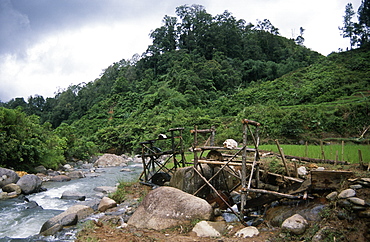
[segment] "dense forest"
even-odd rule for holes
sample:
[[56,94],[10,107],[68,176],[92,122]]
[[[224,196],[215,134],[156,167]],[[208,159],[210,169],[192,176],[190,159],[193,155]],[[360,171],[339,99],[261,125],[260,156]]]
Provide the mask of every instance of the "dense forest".
[[128,153],[133,154],[139,152],[139,142],[157,137],[161,133],[165,133],[170,128],[185,127],[184,141],[190,148],[193,136],[188,131],[196,126],[203,128],[217,127],[216,143],[221,144],[227,137],[241,141],[241,118],[248,118],[262,123],[260,134],[262,141],[266,143],[278,138],[287,143],[296,143],[302,140],[311,142],[326,138],[359,138],[370,125],[370,71],[369,24],[370,18],[368,1],[364,1],[359,9],[359,22],[353,23],[345,18],[354,14],[350,4],[346,6],[344,26],[341,30],[344,37],[349,38],[353,49],[345,52],[333,53],[326,57],[304,46],[304,28],[294,40],[280,36],[279,29],[266,19],[253,24],[234,17],[227,11],[215,16],[210,15],[201,5],[184,5],[176,8],[177,17],[165,16],[161,26],[150,33],[152,43],[142,56],[136,55],[131,59],[115,62],[104,70],[100,77],[91,82],[72,85],[60,91],[51,99],[37,95],[29,97],[26,102],[23,98],[13,99],[6,103],[0,103],[0,166],[29,170],[41,164],[49,168],[55,168],[60,164],[69,160],[86,159],[99,152]]

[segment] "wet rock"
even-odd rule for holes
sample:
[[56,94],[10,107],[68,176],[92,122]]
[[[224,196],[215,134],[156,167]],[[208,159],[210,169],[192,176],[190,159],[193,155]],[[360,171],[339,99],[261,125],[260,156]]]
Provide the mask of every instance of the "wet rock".
[[253,226],[249,226],[249,227],[244,228],[238,231],[235,235],[235,237],[238,237],[245,238],[257,236],[259,233],[258,229],[257,228]]
[[120,166],[126,166],[128,165],[128,161],[125,159],[123,157],[112,154],[105,154],[99,158],[94,164],[94,167],[103,167]]
[[86,198],[86,196],[81,193],[77,191],[69,191],[67,190],[62,193],[61,199],[72,200],[77,200],[84,201]]
[[116,207],[117,205],[117,203],[112,199],[107,197],[103,197],[99,204],[98,209],[99,211],[103,212],[110,208]]
[[73,171],[69,173],[68,172],[68,177],[72,178],[73,179],[85,178],[84,177],[86,176],[80,171]]
[[42,207],[37,204],[37,202],[33,201],[31,201],[27,203],[26,208],[27,209],[43,209]]
[[71,178],[65,175],[57,175],[52,177],[51,176],[50,181],[59,182],[63,182],[70,181],[71,179]]
[[59,224],[54,224],[53,226],[49,227],[50,228],[43,230],[45,231],[40,232],[41,235],[46,236],[50,236],[55,234],[63,229],[63,225]]
[[338,198],[341,199],[352,197],[354,197],[356,194],[355,190],[351,189],[347,189],[343,190],[343,191],[339,193]]
[[3,187],[2,188],[3,191],[6,192],[10,193],[12,192],[16,192],[17,195],[21,194],[22,191],[19,185],[13,183],[9,183],[11,184],[8,184]]
[[196,224],[192,230],[192,231],[196,233],[198,237],[220,237],[226,230],[226,223],[224,222],[217,222],[205,221],[201,221]]
[[84,201],[79,203],[79,205],[83,205],[91,207],[94,211],[97,211],[98,209],[98,207],[100,203],[101,199],[91,199],[93,200]]
[[160,187],[148,193],[134,213],[129,219],[128,224],[141,228],[145,228],[159,230],[177,226],[188,223],[193,220],[196,219],[210,220],[213,215],[213,210],[210,204],[206,201],[200,198],[184,192],[178,189],[170,187]]
[[9,169],[3,168],[0,167],[0,188],[1,188],[6,185],[11,183],[15,183],[15,185],[20,178],[18,174],[14,171]]
[[99,186],[101,187],[96,187],[92,190],[99,192],[103,192],[101,193],[107,194],[115,192],[117,189],[117,187],[105,186]]
[[42,180],[37,176],[32,174],[28,174],[21,177],[16,184],[21,188],[22,192],[23,193],[27,195],[28,194],[35,193],[40,191],[42,184]]
[[91,163],[84,163],[86,164],[82,164],[81,167],[83,169],[92,169],[93,168],[93,164]]
[[[65,211],[58,215],[52,218],[45,222],[41,228],[40,233],[41,234],[46,235],[44,234],[51,235],[59,231],[64,226],[74,225],[80,220],[87,217],[89,215],[93,213],[94,211],[93,209],[87,206],[81,205],[76,205],[69,208]],[[55,229],[58,228],[59,230]],[[59,227],[62,226],[61,228]]]
[[296,235],[303,234],[308,226],[308,223],[305,218],[298,214],[296,214],[288,218],[283,222],[282,227],[283,230],[286,230]]

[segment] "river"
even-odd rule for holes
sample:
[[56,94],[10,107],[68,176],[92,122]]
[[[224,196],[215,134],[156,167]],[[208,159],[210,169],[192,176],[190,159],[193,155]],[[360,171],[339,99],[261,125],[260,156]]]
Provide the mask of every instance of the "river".
[[73,227],[70,232],[65,232],[59,237],[48,237],[41,238],[37,236],[43,224],[49,219],[59,214],[68,208],[78,203],[78,201],[68,200],[61,199],[62,192],[69,190],[74,190],[78,191],[86,196],[86,200],[90,200],[99,197],[98,192],[94,191],[94,187],[105,186],[114,186],[121,181],[136,181],[142,170],[141,164],[133,163],[126,167],[132,172],[121,172],[122,167],[118,167],[100,168],[95,172],[93,176],[90,175],[85,178],[76,179],[66,182],[44,182],[42,186],[48,190],[26,196],[30,202],[35,202],[41,207],[29,208],[32,203],[26,202],[22,199],[17,198],[0,201],[0,242],[19,241],[73,241],[74,236]]

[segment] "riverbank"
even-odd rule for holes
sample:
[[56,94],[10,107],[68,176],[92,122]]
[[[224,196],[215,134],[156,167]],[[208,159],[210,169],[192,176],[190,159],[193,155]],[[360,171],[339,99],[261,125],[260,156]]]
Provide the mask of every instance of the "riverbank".
[[[179,226],[172,228],[159,231],[148,229],[138,229],[123,222],[120,216],[115,216],[115,211],[121,209],[121,206],[111,209],[103,216],[98,219],[94,222],[87,222],[79,232],[76,241],[80,242],[85,241],[200,241],[252,241],[261,242],[272,241],[276,242],[289,241],[310,241],[315,237],[317,241],[357,241],[364,242],[370,240],[370,218],[368,212],[370,203],[370,186],[366,179],[359,179],[362,177],[369,177],[368,172],[359,169],[358,165],[353,165],[346,167],[342,167],[354,172],[355,176],[343,182],[336,192],[340,192],[349,189],[354,189],[356,196],[350,200],[360,199],[364,202],[364,206],[359,206],[347,203],[349,200],[338,197],[332,198],[326,197],[334,190],[326,191],[315,191],[311,195],[315,198],[304,204],[301,210],[307,210],[307,206],[313,208],[307,212],[306,216],[311,217],[316,216],[316,220],[308,220],[309,226],[303,234],[295,235],[287,232],[278,225],[274,223],[278,216],[274,215],[278,210],[280,214],[285,210],[292,211],[299,208],[298,202],[284,199],[280,202],[279,208],[266,207],[266,212],[263,217],[263,221],[256,226],[259,231],[259,235],[252,238],[239,238],[235,237],[235,233],[240,229],[246,227],[239,222],[233,222],[227,223],[227,231],[217,238],[198,237],[196,233],[191,231],[198,221],[193,221],[186,225]],[[151,188],[139,183],[133,183],[131,187],[126,187],[127,191],[127,195],[126,202],[132,201],[137,204],[133,208],[137,207],[138,203]],[[326,165],[326,169],[335,168],[332,166]],[[316,208],[322,208],[319,212]],[[362,183],[361,187],[358,185]]]

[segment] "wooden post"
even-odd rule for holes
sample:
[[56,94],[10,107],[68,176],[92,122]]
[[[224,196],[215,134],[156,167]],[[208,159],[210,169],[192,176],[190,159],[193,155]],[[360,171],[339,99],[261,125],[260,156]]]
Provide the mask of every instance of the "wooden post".
[[360,149],[358,149],[359,161],[359,163],[361,168],[361,170],[364,166],[362,158],[362,153]]
[[287,175],[290,176],[290,175],[287,165],[285,158],[284,152],[283,152],[282,148],[281,148],[279,143],[277,139],[275,141],[277,145],[279,151],[282,158],[282,159],[285,169]]
[[198,159],[196,147],[197,147],[197,126],[195,126],[194,129],[194,141],[193,145],[194,159],[194,167],[197,168],[198,164]]
[[342,148],[341,157],[341,161],[344,161],[344,141],[342,141]]
[[325,154],[323,146],[323,142],[324,141],[320,140],[321,155],[323,157],[321,157],[324,162],[325,160]]
[[338,156],[338,150],[336,150],[336,154],[335,161],[334,165],[337,165],[339,157],[338,158],[339,154]]
[[[247,127],[245,127],[249,124],[243,122],[243,143],[244,147],[242,155],[242,162],[241,179],[241,183],[242,189],[246,189],[246,168],[247,144]],[[244,192],[242,192],[241,195],[241,201],[240,216],[240,220],[243,220],[244,215],[244,211],[246,204],[247,194]]]
[[215,128],[213,125],[211,128],[212,132],[211,130],[210,146],[214,146],[215,144],[215,132],[216,134]]
[[308,143],[306,140],[305,145],[305,157],[309,157],[308,154]]

